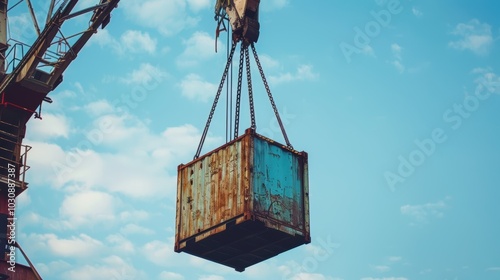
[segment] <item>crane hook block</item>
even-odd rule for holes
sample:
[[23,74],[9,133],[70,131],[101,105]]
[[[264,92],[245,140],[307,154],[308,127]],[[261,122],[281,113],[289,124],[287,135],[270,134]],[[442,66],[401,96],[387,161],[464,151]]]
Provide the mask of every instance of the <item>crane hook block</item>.
[[258,19],[260,0],[218,0],[216,6],[216,10],[225,9],[229,19],[233,33],[233,42],[243,41],[247,45],[257,42],[260,32],[260,25]]

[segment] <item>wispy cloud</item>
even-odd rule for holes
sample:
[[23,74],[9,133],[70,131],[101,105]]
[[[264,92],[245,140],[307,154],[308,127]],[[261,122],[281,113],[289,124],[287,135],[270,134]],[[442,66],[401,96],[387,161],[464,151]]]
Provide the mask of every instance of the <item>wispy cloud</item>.
[[70,124],[71,122],[65,115],[61,114],[43,113],[42,115],[43,121],[35,120],[29,123],[30,134],[34,137],[45,140],[57,138],[68,138],[70,131]]
[[478,55],[484,55],[488,54],[493,44],[493,39],[492,35],[491,26],[486,23],[481,23],[478,19],[473,19],[466,23],[459,23],[451,33],[461,38],[457,40],[449,42],[449,46],[456,49],[461,50],[469,50]]
[[361,280],[408,280],[408,278],[402,277],[390,277],[378,278],[368,277],[364,277],[366,278],[361,278]]
[[391,270],[392,269],[388,266],[384,265],[372,265],[371,268],[376,271],[379,272],[387,272]]
[[281,9],[285,7],[289,4],[290,0],[270,0],[266,1],[262,1],[261,6],[260,6],[263,11],[269,11]]
[[[195,32],[191,37],[183,42],[185,48],[183,52],[177,59],[177,65],[181,67],[190,67],[199,65],[200,63],[208,60],[216,56],[215,48],[215,44],[216,44],[214,36],[212,36],[205,32]],[[220,54],[224,48],[222,43],[218,41],[217,49],[218,49]]]
[[485,270],[489,271],[496,271],[500,272],[500,267],[490,267]]
[[185,279],[181,274],[173,272],[163,271],[160,274],[159,279],[162,280],[183,280]]
[[389,259],[388,260],[392,262],[398,262],[402,260],[402,257],[400,256],[391,256],[387,258]]
[[183,30],[195,26],[198,22],[200,20],[187,11],[188,5],[191,4],[191,10],[197,11],[206,6],[206,1],[200,1],[172,0],[168,1],[160,0],[130,0],[128,1],[123,1],[123,5],[125,13],[130,20],[142,26],[155,29],[163,35],[170,36],[177,34]]
[[181,92],[183,96],[188,98],[188,99],[197,101],[206,102],[215,95],[217,88],[218,87],[214,84],[204,80],[202,77],[196,74],[189,74],[180,82]]
[[390,61],[393,66],[401,73],[402,73],[405,71],[405,67],[402,62],[402,52],[403,48],[398,44],[395,43],[391,45],[391,51],[393,55],[393,60]]
[[361,49],[361,53],[365,55],[375,57],[375,53],[373,48],[371,46],[367,45],[366,45]]
[[416,7],[412,7],[412,13],[417,17],[421,17],[423,14],[423,12],[417,8]]
[[304,272],[300,273],[289,279],[292,280],[327,280],[331,279],[322,274],[318,273],[307,273]]
[[150,36],[149,32],[145,32],[136,30],[127,30],[117,39],[111,35],[107,29],[99,30],[91,39],[90,42],[92,44],[96,44],[103,48],[111,50],[118,55],[123,55],[131,53],[134,54],[145,53],[150,54],[154,54],[157,49],[157,40]]
[[213,1],[209,0],[187,0],[188,3],[191,10],[195,12],[205,9],[211,6]]
[[160,80],[164,78],[168,77],[168,73],[156,66],[154,66],[148,63],[141,63],[138,68],[125,75],[125,77],[119,79],[119,81],[127,85],[147,85],[155,80]]
[[446,202],[452,199],[448,197],[444,200],[441,200],[437,202],[417,205],[411,205],[408,204],[400,207],[401,214],[411,217],[415,222],[410,224],[414,225],[417,223],[427,223],[430,218],[440,218],[444,217],[444,211],[448,206]]
[[278,84],[295,81],[298,80],[313,80],[319,77],[318,73],[314,72],[313,67],[312,65],[301,65],[299,66],[298,66],[295,73],[288,72],[279,74],[280,75],[271,76],[269,77],[269,81],[274,84]]

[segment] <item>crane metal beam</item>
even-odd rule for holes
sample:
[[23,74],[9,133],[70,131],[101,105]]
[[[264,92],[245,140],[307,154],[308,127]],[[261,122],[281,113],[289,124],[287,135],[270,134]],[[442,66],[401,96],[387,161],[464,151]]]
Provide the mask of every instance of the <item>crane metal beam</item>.
[[44,54],[48,49],[57,34],[60,27],[64,22],[64,17],[70,14],[75,5],[77,4],[78,0],[70,0],[65,7],[61,7],[56,13],[50,22],[46,26],[44,30],[35,43],[30,49],[26,56],[27,60],[23,63],[17,66],[21,69],[16,73],[16,82],[19,82],[24,79],[31,76],[40,62]]
[[101,1],[106,3],[94,7],[94,14],[91,20],[91,24],[88,29],[84,32],[70,48],[70,51],[66,52],[64,56],[60,58],[53,71],[49,83],[54,84],[59,78],[72,61],[76,58],[77,55],[83,47],[100,26],[105,26],[109,22],[110,18],[110,14],[113,9],[118,5],[119,0],[111,0],[107,1]]
[[35,30],[36,31],[38,36],[40,35],[40,30],[36,16],[31,3],[31,0],[26,0],[30,13],[30,14],[32,18]]

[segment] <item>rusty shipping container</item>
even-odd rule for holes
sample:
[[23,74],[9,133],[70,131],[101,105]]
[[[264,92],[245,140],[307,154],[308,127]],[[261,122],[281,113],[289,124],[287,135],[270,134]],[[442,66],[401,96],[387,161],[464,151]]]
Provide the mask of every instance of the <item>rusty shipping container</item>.
[[178,179],[175,248],[175,252],[184,252],[234,268],[239,271],[298,246],[310,242],[308,176],[308,160],[306,152],[297,152],[256,133],[248,128],[245,134],[215,150],[208,153],[185,165],[181,164],[178,168]]

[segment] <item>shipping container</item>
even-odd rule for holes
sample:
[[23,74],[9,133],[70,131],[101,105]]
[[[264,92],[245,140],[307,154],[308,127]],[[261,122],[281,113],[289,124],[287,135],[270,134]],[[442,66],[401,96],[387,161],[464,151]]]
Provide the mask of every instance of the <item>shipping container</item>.
[[310,241],[308,173],[308,158],[306,152],[298,152],[256,133],[251,129],[247,129],[244,135],[206,154],[187,164],[178,166],[178,178],[175,247],[175,252],[184,252],[231,267],[238,271],[242,271],[247,267],[265,260]]

